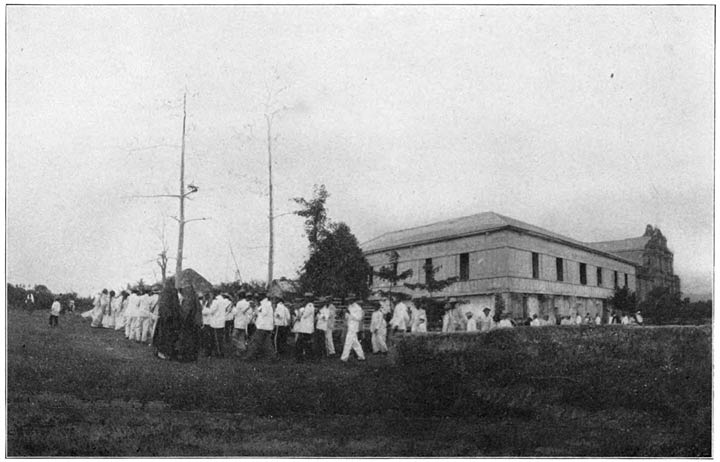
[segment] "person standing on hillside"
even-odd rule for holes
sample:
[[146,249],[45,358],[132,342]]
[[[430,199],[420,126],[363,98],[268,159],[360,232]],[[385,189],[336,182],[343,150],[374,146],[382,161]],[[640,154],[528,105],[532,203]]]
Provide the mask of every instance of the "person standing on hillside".
[[103,289],[95,301],[95,306],[93,310],[92,317],[91,327],[95,328],[102,327],[102,322],[105,312],[109,306],[109,302],[108,293],[107,289]]
[[56,327],[58,326],[60,311],[61,313],[61,306],[59,297],[55,297],[50,310],[49,323],[50,327]]
[[469,311],[466,315],[467,319],[466,326],[466,331],[469,332],[475,332],[478,330],[477,327],[477,319],[473,316],[473,312]]
[[343,351],[340,359],[344,362],[348,361],[351,350],[354,350],[360,362],[365,360],[363,351],[357,335],[364,315],[363,310],[357,302],[357,299],[354,294],[348,294],[347,301],[351,303],[348,307],[348,312],[346,316],[347,322],[347,332]]
[[335,303],[340,304],[340,299],[333,298],[327,306],[327,328],[325,332],[325,346],[329,357],[335,356],[336,353],[334,343],[333,334],[335,327],[335,323],[337,310]]
[[226,308],[230,302],[224,298],[222,294],[218,292],[216,296],[209,307],[203,308],[202,313],[206,316],[206,320],[208,328],[206,338],[206,342],[205,351],[211,355],[222,357],[224,356],[223,341],[223,336],[225,324]]

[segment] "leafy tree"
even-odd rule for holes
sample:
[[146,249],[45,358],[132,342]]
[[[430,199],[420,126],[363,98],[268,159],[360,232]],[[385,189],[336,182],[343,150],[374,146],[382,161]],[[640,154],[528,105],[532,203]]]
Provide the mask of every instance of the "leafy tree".
[[626,313],[634,313],[637,308],[637,300],[634,292],[630,292],[626,286],[621,288],[616,288],[613,295],[608,299],[608,303],[616,310]]
[[399,283],[409,278],[413,275],[413,269],[408,269],[398,274],[398,264],[399,254],[394,250],[386,253],[388,260],[388,264],[380,268],[372,273],[373,275],[389,282],[392,286],[390,290],[382,290],[380,291],[383,296],[388,297],[403,298],[408,295],[403,292],[397,292],[392,289],[400,284]]
[[304,218],[305,218],[305,231],[308,238],[311,253],[317,249],[318,244],[327,234],[330,223],[327,218],[326,200],[329,196],[324,184],[319,186],[316,183],[313,190],[313,198],[309,201],[300,197],[293,198],[293,201],[300,205],[301,209],[293,213]]
[[680,322],[681,319],[685,317],[682,308],[683,305],[680,293],[672,293],[669,289],[661,287],[656,287],[648,293],[646,300],[644,300],[640,307],[644,315],[650,323],[663,324]]
[[304,264],[299,274],[299,280],[301,291],[310,291],[316,294],[329,295],[344,297],[350,292],[364,298],[368,293],[368,278],[371,268],[364,256],[356,238],[346,224],[342,223],[329,225],[327,234],[317,242],[308,259]]
[[435,293],[440,292],[454,283],[459,280],[459,277],[452,277],[440,280],[435,279],[435,275],[441,268],[441,266],[434,267],[431,263],[426,263],[423,267],[426,277],[425,283],[404,283],[405,286],[413,290],[426,290],[432,298]]

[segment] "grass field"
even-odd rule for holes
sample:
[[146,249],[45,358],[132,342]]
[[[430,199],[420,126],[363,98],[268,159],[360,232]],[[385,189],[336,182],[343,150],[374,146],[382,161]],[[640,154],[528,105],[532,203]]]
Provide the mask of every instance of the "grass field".
[[[441,356],[392,365],[385,357],[369,357],[368,362],[344,364],[337,360],[297,365],[289,358],[276,362],[245,363],[234,359],[202,359],[190,365],[156,360],[148,347],[126,341],[120,332],[91,328],[77,316],[62,316],[58,330],[47,327],[47,312],[29,313],[11,308],[8,312],[7,363],[7,456],[559,456],[710,456],[711,376],[710,329],[689,327],[642,332],[634,343],[661,359],[644,368],[637,361],[649,362],[633,350],[615,349],[607,354],[614,361],[598,364],[595,372],[588,362],[614,338],[629,344],[636,334],[610,330],[576,335],[595,346],[567,356],[558,343],[543,334],[503,333],[486,341],[490,359],[501,359],[513,367],[501,367],[489,360],[471,363],[455,362]],[[558,365],[552,361],[532,361],[536,350],[564,357],[561,371],[547,370]],[[607,376],[611,367],[613,377],[628,377],[616,386],[596,374]],[[517,335],[513,348],[498,348],[508,341]],[[575,335],[566,330],[559,332],[564,339]],[[568,370],[578,364],[587,369]],[[511,356],[492,356],[503,351]],[[567,348],[579,350],[571,341]]]

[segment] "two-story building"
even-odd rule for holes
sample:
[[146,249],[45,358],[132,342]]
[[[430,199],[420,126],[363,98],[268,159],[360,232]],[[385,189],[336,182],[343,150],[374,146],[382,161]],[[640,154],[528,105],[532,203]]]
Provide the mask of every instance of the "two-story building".
[[503,299],[505,310],[517,318],[547,314],[554,317],[588,313],[592,316],[604,312],[606,300],[613,295],[614,288],[626,286],[631,291],[636,291],[636,267],[632,260],[573,239],[493,212],[487,212],[418,227],[387,233],[361,244],[366,258],[375,271],[390,264],[389,253],[397,252],[395,270],[399,273],[412,268],[412,276],[391,288],[390,282],[374,277],[371,286],[373,290],[386,289],[410,292],[402,283],[424,283],[429,276],[426,271],[435,267],[434,279],[439,280],[457,276],[458,281],[438,293],[428,294],[434,297],[455,297],[464,301],[463,311],[481,312],[486,306],[494,312],[496,298]]

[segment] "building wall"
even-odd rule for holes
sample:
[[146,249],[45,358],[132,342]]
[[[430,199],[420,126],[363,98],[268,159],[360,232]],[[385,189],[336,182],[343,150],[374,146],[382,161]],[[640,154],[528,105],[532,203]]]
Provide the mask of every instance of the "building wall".
[[[502,293],[552,294],[603,299],[610,297],[614,289],[614,272],[618,271],[618,283],[621,288],[625,282],[624,274],[628,274],[628,285],[631,292],[636,290],[635,266],[594,252],[519,232],[504,230],[487,234],[398,249],[398,273],[409,268],[413,269],[413,277],[403,281],[408,283],[425,282],[424,265],[427,258],[431,258],[433,265],[440,268],[434,277],[439,280],[460,275],[459,262],[461,253],[469,253],[469,280],[457,282],[438,295],[472,295]],[[367,255],[368,261],[376,270],[389,263],[385,252]],[[532,267],[532,252],[539,254],[539,278],[533,280]],[[557,281],[556,258],[563,258],[563,281]],[[579,271],[580,263],[586,263],[587,284],[581,284]],[[374,277],[373,289],[387,288],[389,283]],[[602,272],[602,284],[598,286],[596,270],[599,266]]]

